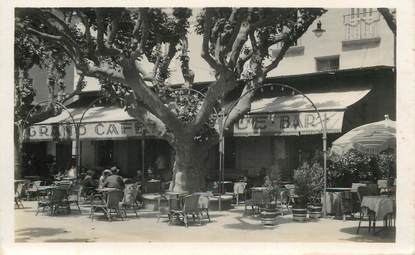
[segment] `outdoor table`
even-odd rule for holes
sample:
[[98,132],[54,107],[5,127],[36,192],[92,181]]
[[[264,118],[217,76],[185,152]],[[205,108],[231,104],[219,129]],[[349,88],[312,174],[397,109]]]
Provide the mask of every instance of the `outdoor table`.
[[[226,192],[233,192],[233,182],[231,181],[222,181],[223,189],[222,194],[224,194]],[[220,181],[215,181],[214,184],[216,186],[213,186],[218,188],[213,191],[215,193],[219,193],[220,189],[219,184],[220,186]]]
[[168,197],[171,209],[182,209],[184,201],[183,198],[189,194],[186,192],[175,192],[169,191],[165,193]]
[[107,188],[97,188],[96,191],[99,192],[107,192],[119,190],[118,188],[109,188],[105,187]]
[[59,187],[54,185],[50,185],[48,186],[41,186],[37,187],[37,190],[40,191],[48,191],[46,190],[55,189]]
[[394,201],[393,197],[388,196],[384,195],[380,195],[378,196],[364,196],[362,200],[361,207],[367,207],[367,208],[375,213],[375,220],[383,220],[386,215],[394,212]]
[[266,187],[251,187],[250,190],[260,191],[264,191],[268,188]]
[[326,191],[331,192],[339,192],[346,191],[350,191],[353,189],[349,188],[335,187],[329,187],[331,188],[326,188]]

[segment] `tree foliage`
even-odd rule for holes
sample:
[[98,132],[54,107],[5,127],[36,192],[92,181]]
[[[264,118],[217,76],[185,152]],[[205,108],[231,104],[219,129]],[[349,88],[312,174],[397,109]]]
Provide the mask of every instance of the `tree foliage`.
[[[217,110],[224,108],[226,96],[238,86],[240,80],[245,80],[243,93],[261,85],[270,71],[276,68],[291,45],[306,32],[310,25],[326,10],[318,8],[205,8],[197,14],[186,8],[16,8],[16,26],[18,31],[28,36],[29,40],[40,47],[32,50],[38,59],[43,59],[37,49],[45,49],[53,54],[60,54],[63,61],[70,60],[82,77],[95,77],[101,82],[105,91],[121,97],[127,111],[146,127],[150,127],[159,137],[167,140],[176,150],[176,155],[187,155],[182,150],[188,146],[204,146],[217,143],[217,133],[214,124]],[[206,86],[206,92],[203,96],[192,90],[195,74],[190,65],[189,36],[194,30],[202,37],[202,57],[215,74],[214,81]],[[179,59],[185,89],[174,90],[165,82],[170,75],[170,65],[175,58]],[[229,114],[225,126],[229,126],[239,117],[249,111],[254,92],[240,100]],[[278,43],[282,46],[277,56],[270,56],[270,48]],[[182,168],[198,168],[189,163],[176,162]],[[207,155],[205,150],[197,150],[199,155]],[[192,16],[196,16],[196,24],[191,24]],[[193,152],[197,149],[193,147],[186,152]],[[194,177],[185,175],[185,179]]]

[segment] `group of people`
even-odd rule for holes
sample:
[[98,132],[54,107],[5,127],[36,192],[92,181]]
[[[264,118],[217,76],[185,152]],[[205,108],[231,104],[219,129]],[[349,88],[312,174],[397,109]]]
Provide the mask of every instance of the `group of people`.
[[82,179],[81,184],[81,185],[85,191],[85,192],[89,193],[93,192],[98,188],[116,188],[122,190],[124,189],[125,185],[124,181],[122,177],[119,173],[121,171],[116,166],[112,167],[113,168],[103,170],[103,171],[101,175],[97,181],[94,177],[95,172],[91,170],[86,171],[86,176]]

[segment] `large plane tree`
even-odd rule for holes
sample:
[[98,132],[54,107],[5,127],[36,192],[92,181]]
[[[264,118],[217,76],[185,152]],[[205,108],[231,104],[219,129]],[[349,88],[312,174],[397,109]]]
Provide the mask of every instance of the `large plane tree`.
[[[102,88],[124,99],[125,109],[148,129],[170,143],[175,151],[175,161],[171,189],[175,191],[198,191],[204,188],[206,171],[206,159],[209,147],[218,142],[218,136],[215,127],[215,110],[224,106],[224,98],[243,81],[243,93],[248,92],[247,96],[240,100],[230,113],[226,126],[230,125],[237,119],[249,111],[254,94],[249,92],[263,83],[269,72],[277,68],[285,53],[325,10],[318,8],[207,8],[200,10],[192,10],[185,8],[162,9],[156,8],[84,8],[70,9],[66,8],[52,9],[16,9],[17,28],[44,44],[57,48],[61,54],[67,55],[81,76],[95,77],[101,81]],[[171,75],[169,67],[174,59],[179,58],[185,88],[191,88],[197,75],[188,62],[195,54],[200,55],[214,72],[213,80],[206,88],[205,96],[201,97],[196,93],[187,93],[182,90],[173,90],[166,83],[166,79]],[[202,39],[201,52],[189,52],[189,37],[190,33],[198,33]],[[270,55],[270,47],[278,43],[282,46],[277,56]],[[195,24],[190,25],[191,19]]]

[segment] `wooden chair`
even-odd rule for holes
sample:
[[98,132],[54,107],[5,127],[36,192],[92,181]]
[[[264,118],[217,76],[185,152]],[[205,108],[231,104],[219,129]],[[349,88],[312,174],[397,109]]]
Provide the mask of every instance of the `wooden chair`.
[[171,224],[174,218],[178,220],[182,220],[184,223],[187,228],[188,226],[188,215],[192,215],[194,222],[195,220],[195,216],[198,216],[199,222],[200,225],[201,223],[201,219],[199,205],[199,201],[200,195],[198,194],[191,194],[193,195],[189,195],[184,198],[184,205],[182,210],[172,210],[170,213],[170,219],[169,224]]
[[114,191],[110,191],[106,192],[105,199],[103,200],[97,201],[93,201],[91,208],[90,216],[92,221],[96,212],[102,211],[110,222],[112,219],[111,214],[116,213],[116,215],[121,217],[122,221],[124,219],[123,218],[119,205],[123,198],[123,192],[119,190],[112,190]]

